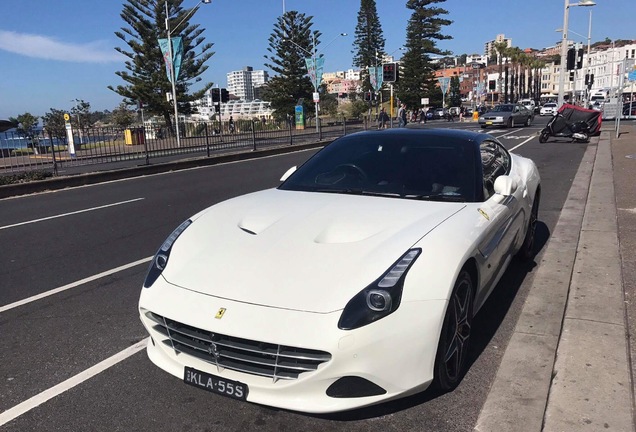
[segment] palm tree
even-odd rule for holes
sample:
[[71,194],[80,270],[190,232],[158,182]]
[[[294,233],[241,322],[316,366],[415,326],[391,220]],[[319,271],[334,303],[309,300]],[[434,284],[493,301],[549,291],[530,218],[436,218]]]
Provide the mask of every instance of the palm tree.
[[497,42],[494,44],[494,48],[497,54],[498,63],[499,67],[498,84],[498,97],[500,98],[502,91],[502,85],[503,59],[508,48],[507,42]]
[[[510,96],[510,102],[515,102],[515,87],[518,87],[519,76],[518,71],[520,63],[521,58],[524,53],[517,47],[512,47],[509,51],[509,56],[513,65],[512,70],[513,68]],[[518,93],[517,98],[518,100]]]

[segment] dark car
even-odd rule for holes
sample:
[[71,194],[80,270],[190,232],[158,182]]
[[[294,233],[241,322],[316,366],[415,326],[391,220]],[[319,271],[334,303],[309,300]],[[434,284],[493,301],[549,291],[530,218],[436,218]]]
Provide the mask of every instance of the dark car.
[[478,120],[479,124],[483,128],[490,126],[498,126],[511,127],[518,125],[530,126],[534,118],[534,113],[526,108],[524,105],[516,103],[517,104],[501,104],[496,106],[485,113],[481,114]]
[[[633,102],[627,102],[623,104],[623,107],[622,114],[626,116],[636,116],[636,101],[631,101]],[[631,114],[630,111],[630,103],[631,105]]]

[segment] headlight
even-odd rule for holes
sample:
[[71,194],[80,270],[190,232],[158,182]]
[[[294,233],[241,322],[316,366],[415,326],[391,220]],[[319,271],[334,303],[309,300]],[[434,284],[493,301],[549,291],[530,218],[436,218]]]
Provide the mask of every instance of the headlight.
[[351,299],[345,307],[339,320],[338,327],[344,330],[352,330],[366,325],[376,321],[394,312],[400,305],[404,280],[408,270],[421,252],[419,248],[410,250],[404,255],[386,272],[382,276]]
[[145,288],[149,288],[156,280],[165,268],[167,265],[168,259],[173,245],[176,240],[181,234],[192,222],[189,218],[176,228],[161,246],[153,258],[143,285]]
[[484,120],[484,118],[485,117],[481,116],[480,115],[479,120]]
[[496,119],[498,121],[503,121],[503,117],[501,116],[497,116]]

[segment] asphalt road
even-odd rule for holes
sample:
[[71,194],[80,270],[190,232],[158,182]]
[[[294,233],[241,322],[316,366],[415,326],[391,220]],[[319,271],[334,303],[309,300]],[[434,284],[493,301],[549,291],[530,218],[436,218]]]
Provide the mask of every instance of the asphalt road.
[[[137,303],[148,260],[166,236],[182,221],[207,206],[244,193],[276,186],[281,175],[291,166],[301,163],[314,152],[307,151],[254,160],[206,167],[22,197],[0,200],[0,387],[0,431],[212,431],[297,431],[301,430],[360,431],[472,431],[528,291],[537,264],[513,264],[475,320],[475,336],[469,372],[456,391],[442,395],[428,391],[413,397],[367,409],[329,416],[310,416],[236,401],[197,390],[153,366],[138,343],[147,336],[138,318]],[[545,121],[538,117],[531,128],[488,130],[514,152],[534,159],[541,173],[543,190],[538,231],[538,246],[543,248],[558,219],[571,184],[587,145],[567,142],[539,144],[536,133]],[[437,121],[426,126],[479,129],[475,123],[449,123]],[[29,298],[59,288],[64,290],[41,298]]]

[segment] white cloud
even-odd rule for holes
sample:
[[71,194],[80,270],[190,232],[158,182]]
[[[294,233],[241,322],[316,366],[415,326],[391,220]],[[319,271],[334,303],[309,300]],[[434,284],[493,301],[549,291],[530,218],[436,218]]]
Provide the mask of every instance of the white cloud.
[[39,35],[12,32],[0,30],[0,50],[2,50],[29,57],[52,60],[82,63],[104,63],[122,61],[123,56],[117,52],[112,48],[107,47],[104,42],[94,42],[82,44],[67,43],[58,41],[53,38]]

